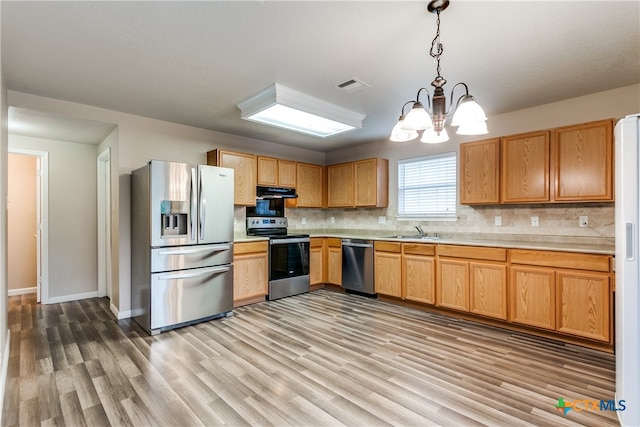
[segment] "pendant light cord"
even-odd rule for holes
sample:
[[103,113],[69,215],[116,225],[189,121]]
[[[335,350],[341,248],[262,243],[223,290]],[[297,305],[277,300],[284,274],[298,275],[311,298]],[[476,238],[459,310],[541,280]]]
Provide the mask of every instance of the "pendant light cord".
[[437,77],[441,78],[440,57],[443,52],[443,46],[440,40],[440,10],[436,10],[437,20],[437,29],[436,34],[434,38],[431,43],[430,56],[436,60],[437,68]]

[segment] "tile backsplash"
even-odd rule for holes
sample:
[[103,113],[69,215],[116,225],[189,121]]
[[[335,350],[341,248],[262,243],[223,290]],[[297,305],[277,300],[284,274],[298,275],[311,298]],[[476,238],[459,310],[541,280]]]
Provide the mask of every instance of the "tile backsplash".
[[[473,238],[508,238],[512,239],[565,241],[614,244],[614,203],[603,203],[601,204],[508,205],[500,206],[458,206],[457,221],[438,221],[398,220],[393,208],[325,209],[289,208],[285,212],[289,222],[289,229],[299,231],[309,230],[336,233],[363,234],[384,236],[386,234],[411,234],[415,232],[414,226],[420,225],[426,233],[437,233],[445,237],[466,236]],[[235,207],[235,233],[245,233],[245,207]],[[587,217],[589,224],[585,227],[580,227],[579,221],[580,217]],[[532,226],[532,217],[538,217],[538,226]],[[380,223],[380,217],[384,217],[384,224]],[[496,217],[502,225],[496,225]]]

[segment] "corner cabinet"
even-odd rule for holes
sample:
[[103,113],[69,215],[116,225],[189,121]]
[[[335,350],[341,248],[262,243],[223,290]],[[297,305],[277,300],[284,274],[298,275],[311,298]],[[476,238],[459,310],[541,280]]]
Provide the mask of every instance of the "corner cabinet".
[[553,151],[555,167],[555,201],[613,201],[613,159],[614,153],[613,130],[613,120],[605,120],[573,126],[564,127],[553,130]]
[[255,155],[250,154],[233,152],[220,149],[207,152],[207,165],[225,167],[234,169],[234,205],[255,206],[256,202],[257,168],[257,159]]
[[328,207],[388,207],[388,159],[372,158],[327,166],[328,196]]
[[462,144],[460,144],[460,204],[496,204],[500,202],[499,172],[500,152],[500,139],[492,139],[488,140]]

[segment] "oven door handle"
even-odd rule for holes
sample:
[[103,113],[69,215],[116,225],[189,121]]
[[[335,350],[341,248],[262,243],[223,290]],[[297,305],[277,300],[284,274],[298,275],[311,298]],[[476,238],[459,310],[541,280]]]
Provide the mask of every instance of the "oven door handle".
[[269,241],[270,245],[283,244],[307,243],[311,243],[309,238],[290,238],[288,239],[272,239]]

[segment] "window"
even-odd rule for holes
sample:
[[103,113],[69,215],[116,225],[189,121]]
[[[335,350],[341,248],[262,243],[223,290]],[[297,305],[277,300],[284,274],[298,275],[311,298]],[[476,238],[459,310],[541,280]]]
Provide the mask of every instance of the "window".
[[402,160],[398,162],[398,213],[400,217],[423,218],[456,218],[456,199],[457,193],[456,170],[456,152],[442,154],[414,159]]

